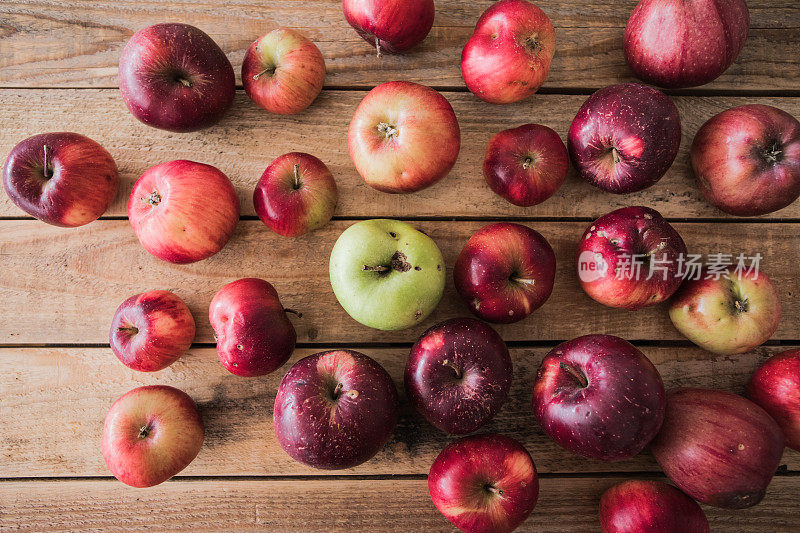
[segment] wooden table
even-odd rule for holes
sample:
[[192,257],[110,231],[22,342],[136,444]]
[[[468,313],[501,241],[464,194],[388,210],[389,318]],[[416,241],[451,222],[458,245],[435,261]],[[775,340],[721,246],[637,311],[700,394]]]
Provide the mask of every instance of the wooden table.
[[[532,417],[529,400],[534,373],[543,355],[556,343],[585,333],[610,333],[632,340],[656,363],[668,387],[690,385],[742,392],[749,375],[769,354],[800,343],[800,288],[795,278],[800,262],[800,201],[765,218],[743,220],[724,216],[701,199],[688,167],[688,147],[697,128],[714,113],[747,102],[769,103],[800,117],[800,6],[796,0],[749,0],[753,27],[744,51],[725,75],[705,87],[672,93],[680,110],[685,136],[674,168],[655,186],[636,195],[616,196],[594,190],[573,173],[555,197],[531,209],[516,208],[491,193],[480,174],[486,143],[496,131],[528,122],[543,123],[563,134],[586,95],[605,85],[632,79],[621,54],[622,32],[635,0],[538,0],[557,28],[558,48],[548,80],[538,96],[504,108],[480,102],[465,90],[459,71],[459,53],[478,17],[491,1],[438,0],[435,28],[421,46],[407,55],[378,57],[343,20],[339,0],[97,0],[1,0],[0,15],[0,154],[34,133],[68,130],[86,134],[106,146],[120,165],[122,186],[115,204],[101,220],[76,230],[58,229],[27,217],[2,194],[0,211],[0,529],[244,529],[354,531],[452,530],[429,501],[425,477],[431,463],[449,439],[405,407],[395,435],[376,458],[357,468],[332,475],[294,463],[276,444],[271,421],[273,398],[283,370],[269,377],[245,379],[228,374],[217,361],[206,309],[213,294],[225,283],[247,275],[265,278],[276,286],[285,304],[306,313],[296,324],[300,346],[291,360],[334,346],[354,347],[378,359],[399,383],[410,345],[425,327],[448,317],[469,314],[455,294],[450,278],[441,306],[420,328],[386,334],[357,325],[337,304],[328,282],[327,261],[334,240],[353,220],[381,216],[414,221],[439,243],[449,267],[470,234],[491,219],[523,220],[546,236],[556,250],[558,271],[555,291],[547,304],[524,322],[498,328],[511,347],[516,372],[510,401],[488,428],[520,439],[531,452],[542,476],[540,503],[522,529],[533,531],[589,531],[598,529],[598,496],[611,484],[633,477],[663,478],[649,452],[619,464],[587,461],[567,453],[544,436]],[[609,309],[592,302],[578,287],[573,262],[576,244],[587,222],[619,206],[641,204],[656,208],[677,225],[692,252],[763,253],[763,266],[780,288],[785,317],[773,340],[750,354],[716,357],[689,344],[672,328],[663,305],[633,313]],[[237,70],[249,42],[280,24],[300,29],[318,44],[328,63],[326,89],[310,110],[292,117],[268,116],[239,92],[233,109],[218,126],[194,134],[171,134],[140,125],[125,109],[116,86],[116,64],[125,41],[139,28],[162,21],[189,22],[208,32],[226,51]],[[403,196],[384,195],[367,187],[356,173],[346,149],[346,130],[356,105],[372,85],[397,78],[436,86],[452,102],[462,127],[463,143],[459,160],[449,177],[424,192]],[[180,157],[214,164],[231,177],[240,195],[244,215],[232,240],[219,255],[193,265],[177,266],[154,259],[138,243],[125,217],[128,193],[137,177],[151,165]],[[199,403],[208,431],[201,455],[177,478],[152,489],[134,491],[110,477],[99,450],[103,419],[113,399],[138,385],[168,383],[187,391]],[[322,230],[298,239],[280,238],[255,218],[250,194],[263,169],[276,155],[295,150],[314,153],[330,165],[342,193],[335,221]],[[107,346],[108,327],[115,308],[125,297],[151,288],[170,288],[187,301],[199,324],[195,346],[180,361],[157,374],[135,373],[119,363]],[[735,512],[705,507],[715,531],[796,531],[800,502],[800,454],[788,451],[764,501],[753,509]]]

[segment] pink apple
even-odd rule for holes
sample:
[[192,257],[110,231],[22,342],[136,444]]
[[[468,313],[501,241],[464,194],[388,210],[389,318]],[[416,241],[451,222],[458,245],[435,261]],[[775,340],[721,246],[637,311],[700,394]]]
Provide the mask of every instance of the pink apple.
[[376,47],[378,57],[382,52],[397,53],[405,51],[415,46],[425,39],[432,27],[435,13],[434,0],[343,0],[342,5],[344,14],[347,21],[365,41]]
[[615,485],[606,490],[601,497],[599,517],[603,533],[710,533],[710,527],[704,512],[695,501],[677,489],[662,482],[647,480],[630,480]]
[[784,441],[786,446],[800,452],[800,350],[787,350],[771,357],[758,368],[752,376],[748,385],[747,392],[748,398],[763,408],[780,426],[784,436]]

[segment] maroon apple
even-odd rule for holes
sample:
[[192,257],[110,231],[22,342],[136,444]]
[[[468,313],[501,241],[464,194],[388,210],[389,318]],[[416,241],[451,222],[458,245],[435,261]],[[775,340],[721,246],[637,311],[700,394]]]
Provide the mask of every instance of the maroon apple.
[[106,211],[116,196],[119,180],[117,166],[111,155],[99,144],[84,136],[74,133],[49,133],[32,136],[22,141],[13,148],[5,163],[3,177],[5,189],[10,199],[27,214],[52,225],[64,227],[77,227],[94,221]]
[[656,89],[637,83],[626,83],[607,87],[596,92],[583,104],[571,125],[568,140],[569,152],[573,163],[583,178],[593,185],[605,191],[617,194],[633,193],[651,186],[661,179],[675,160],[681,142],[681,127],[678,109],[669,97]]
[[376,47],[378,58],[382,52],[395,53],[406,51],[423,41],[432,28],[435,12],[434,0],[342,0],[343,13],[347,21],[365,41]]
[[555,255],[551,246],[543,236],[529,227],[513,223],[495,223],[483,227],[471,237],[459,255],[453,273],[455,286],[464,302],[475,315],[484,320],[496,323],[511,323],[524,319],[546,302],[552,292],[555,275]]
[[172,23],[163,23],[147,27],[135,33],[124,48],[119,63],[119,85],[123,100],[130,111],[138,120],[153,127],[176,132],[187,132],[201,129],[217,123],[231,106],[235,96],[235,75],[231,64],[222,50],[206,33],[195,27],[186,24]]
[[532,458],[522,444],[511,438],[496,434],[484,434],[462,438],[448,445],[438,456],[431,467],[428,478],[429,493],[436,508],[453,524],[465,533],[509,533],[521,525],[532,512],[538,499],[539,489],[538,475]]
[[603,533],[710,533],[710,527],[704,512],[696,502],[677,489],[662,482],[647,480],[629,480],[613,486],[606,490],[600,499],[600,522]]
[[611,335],[586,335],[557,345],[542,361],[534,384],[532,403],[534,414],[542,428],[553,440],[568,450],[585,457],[609,461],[617,461],[635,456],[655,437],[664,419],[665,403],[665,391],[659,372],[644,354],[625,340]]
[[800,451],[800,350],[787,350],[771,357],[757,369],[751,378],[747,390],[747,394],[750,399],[764,409],[778,424],[783,432],[785,445],[793,450]]

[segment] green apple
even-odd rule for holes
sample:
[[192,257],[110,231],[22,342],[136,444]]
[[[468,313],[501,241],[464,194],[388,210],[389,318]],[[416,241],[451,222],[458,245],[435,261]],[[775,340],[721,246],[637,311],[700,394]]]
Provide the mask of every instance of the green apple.
[[352,318],[365,325],[379,330],[400,330],[416,325],[425,319],[437,306],[442,296],[445,283],[445,267],[441,252],[432,239],[409,224],[395,220],[375,219],[358,222],[345,230],[334,245],[331,255],[329,269],[332,288],[339,302]]

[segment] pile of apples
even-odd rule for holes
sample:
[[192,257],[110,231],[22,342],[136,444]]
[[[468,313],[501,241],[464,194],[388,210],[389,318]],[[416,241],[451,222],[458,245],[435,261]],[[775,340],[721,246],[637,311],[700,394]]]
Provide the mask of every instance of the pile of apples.
[[[588,458],[614,462],[635,456],[648,446],[675,487],[652,481],[629,481],[610,488],[599,502],[603,531],[708,531],[708,522],[696,501],[733,510],[759,503],[787,446],[800,450],[800,351],[774,355],[752,376],[746,398],[727,392],[683,388],[666,392],[658,371],[642,351],[620,337],[590,334],[559,344],[544,357],[532,388],[532,413],[545,433],[565,449]],[[479,230],[466,243],[454,266],[453,282],[465,305],[478,318],[456,318],[431,326],[411,348],[404,376],[405,397],[433,426],[450,435],[473,434],[495,416],[508,398],[514,370],[505,342],[489,324],[523,321],[550,297],[555,279],[555,255],[544,235],[517,223],[494,223]],[[604,305],[633,310],[669,301],[669,315],[678,330],[697,345],[717,354],[744,353],[763,343],[776,331],[780,318],[779,293],[766,274],[729,268],[691,280],[679,268],[688,248],[679,234],[656,210],[637,205],[610,212],[590,224],[579,241],[576,268],[585,294]],[[497,133],[488,145],[483,171],[488,187],[516,206],[534,206],[553,196],[565,180],[571,162],[583,179],[608,193],[627,194],[655,185],[673,164],[682,138],[678,109],[666,94],[645,84],[623,83],[596,91],[577,112],[564,145],[558,133],[542,125],[526,124]],[[295,363],[284,376],[275,398],[274,427],[279,445],[295,460],[320,469],[351,468],[372,458],[389,439],[398,421],[399,395],[391,378],[378,362],[359,352],[343,349],[314,354]],[[345,311],[363,326],[398,331],[422,323],[440,303],[446,281],[444,258],[433,239],[409,224],[393,220],[364,220],[346,228],[332,249],[329,266],[332,290]],[[691,163],[701,192],[717,208],[738,216],[764,215],[788,205],[800,196],[800,122],[781,110],[763,105],[747,105],[724,111],[703,124],[692,142]],[[186,24],[158,24],[137,32],[126,45],[119,64],[119,87],[129,111],[144,124],[175,132],[195,131],[216,124],[234,103],[235,75],[228,58],[207,34]],[[357,107],[348,132],[348,148],[356,169],[370,187],[389,193],[413,193],[444,179],[456,162],[460,148],[460,126],[449,102],[433,88],[397,80],[374,87]],[[689,87],[711,82],[731,65],[743,46],[750,22],[743,0],[642,0],[632,13],[625,35],[625,58],[637,77],[663,87]],[[177,265],[203,260],[219,252],[233,235],[240,213],[237,191],[223,171],[192,161],[169,161],[150,168],[137,181],[127,202],[130,225],[147,252]],[[532,513],[540,490],[534,461],[521,443],[499,434],[465,436],[446,447],[430,467],[429,488],[433,503],[451,523],[467,532],[512,531]],[[74,228],[99,218],[116,196],[119,178],[115,160],[98,143],[75,133],[47,133],[21,141],[6,160],[3,179],[8,195],[22,210],[50,224]],[[133,389],[114,403],[106,418],[101,449],[109,469],[120,481],[135,487],[151,487],[177,474],[195,458],[204,440],[204,425],[192,398],[170,386]],[[485,11],[462,52],[461,67],[467,88],[486,103],[505,104],[528,98],[546,81],[557,38],[548,15],[527,0],[501,0]],[[208,305],[221,365],[236,376],[262,376],[282,368],[295,348],[296,332],[272,284],[250,277],[224,285]],[[317,46],[296,31],[280,27],[254,42],[244,57],[241,76],[247,96],[270,113],[299,113],[311,105],[323,88],[326,64]],[[253,189],[254,206],[263,223],[279,235],[295,237],[325,225],[334,214],[338,197],[334,176],[319,158],[295,151],[273,160]],[[186,304],[172,292],[154,289],[123,301],[111,322],[110,346],[122,363],[135,370],[150,372],[168,367],[192,346],[196,323]],[[435,19],[433,0],[343,0],[344,17],[379,54],[405,51],[425,39]],[[659,276],[618,276],[624,260],[635,254],[664,261]]]

